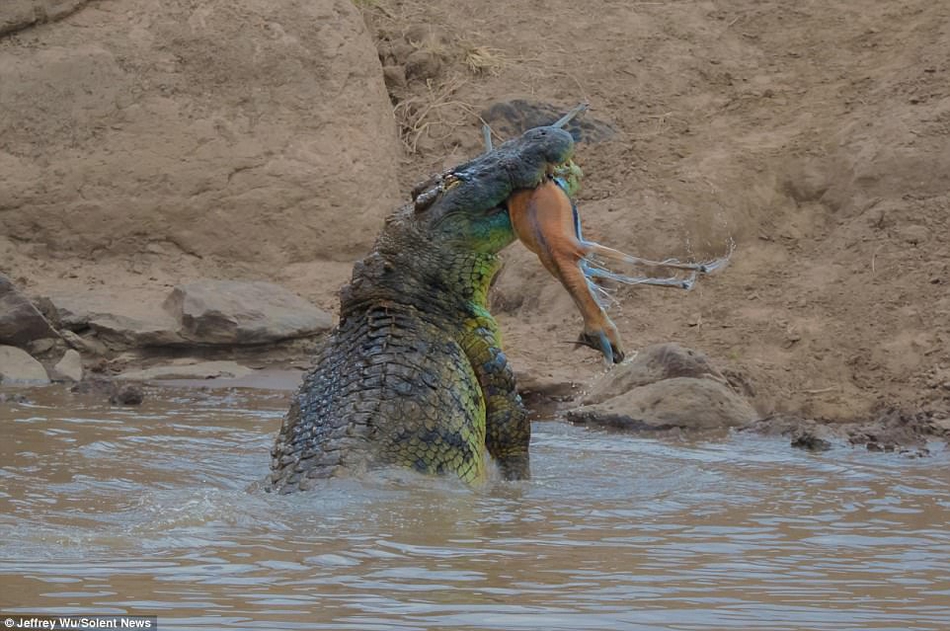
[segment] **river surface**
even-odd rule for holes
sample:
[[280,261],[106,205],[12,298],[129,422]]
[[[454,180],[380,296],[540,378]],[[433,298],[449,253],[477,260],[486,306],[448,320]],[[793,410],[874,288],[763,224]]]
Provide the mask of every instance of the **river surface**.
[[162,629],[508,629],[753,630],[950,629],[950,454],[942,449],[923,459],[840,448],[818,455],[790,449],[786,440],[739,435],[698,441],[652,439],[574,427],[558,422],[535,422],[532,449],[533,480],[523,483],[495,483],[476,491],[406,472],[360,480],[337,480],[309,493],[285,496],[263,493],[258,485],[268,470],[269,449],[289,397],[285,391],[154,390],[140,408],[113,408],[95,398],[51,388],[26,392],[34,404],[0,403],[0,613],[155,614]]

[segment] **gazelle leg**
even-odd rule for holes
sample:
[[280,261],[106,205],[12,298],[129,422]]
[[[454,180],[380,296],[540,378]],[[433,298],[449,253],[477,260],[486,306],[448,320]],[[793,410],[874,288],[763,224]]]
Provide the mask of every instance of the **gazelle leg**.
[[617,250],[592,242],[584,242],[583,245],[587,251],[586,259],[593,262],[597,257],[617,263],[653,269],[662,268],[684,270],[707,274],[723,268],[728,263],[732,251],[728,255],[703,263],[683,263],[675,259],[668,259],[661,261],[655,261],[629,255]]

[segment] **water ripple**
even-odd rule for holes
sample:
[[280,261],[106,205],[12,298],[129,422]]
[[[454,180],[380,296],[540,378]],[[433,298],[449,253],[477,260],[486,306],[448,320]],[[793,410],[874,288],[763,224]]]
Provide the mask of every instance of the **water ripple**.
[[141,409],[123,409],[89,403],[53,389],[36,404],[1,410],[0,421],[9,430],[0,446],[0,603],[7,612],[98,613],[155,612],[165,629],[612,629],[697,631],[719,629],[791,630],[950,629],[950,493],[945,476],[950,454],[919,460],[844,450],[818,455],[789,450],[784,442],[744,436],[705,442],[653,440],[550,423],[535,424],[532,481],[471,491],[449,481],[424,479],[407,472],[389,472],[361,480],[333,480],[304,495],[280,496],[253,491],[268,469],[268,450],[287,403],[286,393],[171,391],[152,395]]

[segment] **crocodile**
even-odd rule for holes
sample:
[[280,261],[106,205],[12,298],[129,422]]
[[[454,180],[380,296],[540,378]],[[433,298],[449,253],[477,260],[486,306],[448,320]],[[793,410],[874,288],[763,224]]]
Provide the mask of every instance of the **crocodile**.
[[320,479],[387,466],[407,467],[428,474],[454,475],[471,486],[486,481],[489,455],[505,480],[529,479],[530,424],[502,345],[498,324],[488,310],[488,291],[500,266],[499,252],[516,239],[506,203],[515,191],[536,188],[569,166],[575,146],[570,134],[556,125],[534,128],[461,165],[432,177],[413,189],[412,200],[389,216],[371,252],[354,266],[350,282],[340,292],[340,319],[294,397],[273,446],[269,488],[284,493],[310,488]]

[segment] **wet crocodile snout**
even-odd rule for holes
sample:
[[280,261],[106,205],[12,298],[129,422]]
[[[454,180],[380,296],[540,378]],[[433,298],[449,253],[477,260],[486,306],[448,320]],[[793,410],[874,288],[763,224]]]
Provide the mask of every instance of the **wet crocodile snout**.
[[546,162],[554,164],[560,164],[567,161],[573,156],[574,148],[574,141],[570,133],[563,129],[550,126],[531,128],[523,134],[522,139],[527,141],[526,146],[530,147],[530,150],[541,155]]

